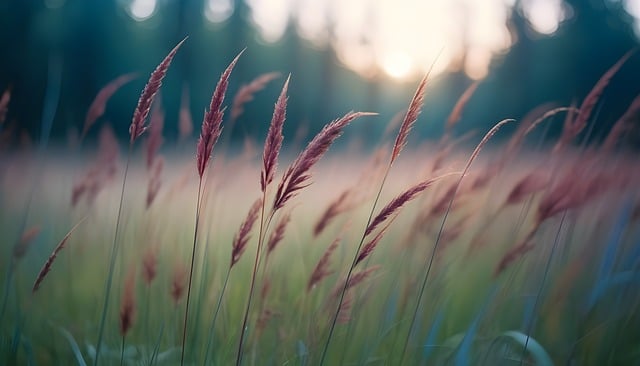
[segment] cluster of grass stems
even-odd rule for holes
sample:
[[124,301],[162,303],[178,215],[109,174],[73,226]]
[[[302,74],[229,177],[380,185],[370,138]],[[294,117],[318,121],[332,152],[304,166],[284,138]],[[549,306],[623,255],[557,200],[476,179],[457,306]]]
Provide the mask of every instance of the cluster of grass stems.
[[[601,143],[586,145],[594,111],[608,84],[632,53],[626,54],[605,73],[579,106],[537,110],[521,120],[500,120],[470,152],[462,148],[453,131],[479,84],[472,83],[453,108],[440,141],[404,151],[412,128],[419,119],[429,81],[428,73],[420,82],[406,109],[392,123],[372,154],[338,152],[323,158],[351,123],[381,123],[375,113],[350,112],[326,124],[300,152],[295,152],[284,171],[278,171],[291,77],[286,77],[274,107],[261,155],[251,144],[236,156],[226,145],[215,147],[226,125],[231,129],[255,94],[281,76],[276,73],[264,74],[240,88],[232,102],[230,117],[225,117],[225,95],[241,51],[221,74],[203,118],[194,159],[178,156],[166,159],[160,154],[164,117],[158,91],[184,39],[156,66],[142,92],[130,124],[128,149],[121,168],[120,147],[107,123],[101,129],[93,163],[78,158],[77,165],[46,158],[48,132],[57,101],[55,69],[48,87],[53,89],[43,121],[43,136],[38,153],[14,152],[1,156],[3,253],[0,271],[4,272],[0,316],[0,362],[7,364],[149,365],[378,364],[632,364],[640,361],[638,327],[640,244],[637,162],[620,148],[640,115],[640,98],[635,99]],[[103,87],[88,110],[79,142],[103,116],[109,98],[138,75],[124,74]],[[547,135],[531,147],[530,132],[559,120],[564,122],[561,135],[551,147]],[[192,125],[187,92],[183,92],[179,124],[180,144],[188,143]],[[480,153],[503,125],[516,125],[506,144],[488,153]],[[10,105],[9,88],[0,99],[0,127]],[[145,150],[144,159],[137,159],[141,139]]]

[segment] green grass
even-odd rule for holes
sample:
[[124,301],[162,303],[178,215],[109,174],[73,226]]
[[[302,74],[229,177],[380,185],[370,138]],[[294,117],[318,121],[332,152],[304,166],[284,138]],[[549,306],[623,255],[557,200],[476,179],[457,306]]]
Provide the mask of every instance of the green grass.
[[[491,215],[521,175],[551,156],[561,165],[551,172],[558,180],[577,158],[544,153],[512,162],[490,185],[465,194],[454,208],[444,230],[468,215],[461,235],[438,250],[405,360],[406,364],[566,364],[572,362],[583,365],[632,364],[640,361],[638,328],[639,237],[636,192],[631,188],[611,189],[576,208],[545,221],[535,235],[535,247],[496,278],[493,274],[499,259],[530,229],[540,194],[530,202],[509,206],[496,216]],[[30,181],[36,162],[17,154],[3,155],[0,221],[2,236],[0,270],[4,284],[12,248],[21,235],[17,224],[25,213],[29,183],[36,186],[27,226],[41,225],[42,230],[23,258],[16,260],[0,329],[0,364],[92,364],[98,325],[119,194],[118,178],[107,185],[91,206],[84,201],[74,208],[70,206],[70,186],[90,160],[69,164],[62,154],[46,159],[40,181]],[[338,299],[330,295],[347,271],[374,198],[337,218],[318,238],[313,237],[313,226],[328,203],[356,181],[367,158],[335,151],[314,170],[314,183],[298,197],[284,241],[270,257],[267,271],[258,281],[245,341],[243,365],[311,365],[318,364]],[[117,265],[101,355],[103,364],[119,364],[121,352],[118,312],[126,271],[133,262],[141,272],[143,255],[150,244],[158,245],[158,275],[149,288],[137,276],[137,310],[133,328],[125,339],[125,365],[173,365],[179,362],[185,298],[175,305],[169,293],[175,266],[188,268],[193,232],[197,173],[192,159],[176,157],[168,162],[160,195],[149,210],[145,210],[146,174],[135,156],[124,199],[120,254]],[[454,178],[437,183],[403,210],[373,254],[368,266],[380,265],[372,277],[354,288],[349,323],[337,325],[325,364],[394,365],[400,359],[424,271],[443,215],[416,226],[414,220],[442,194]],[[194,278],[186,364],[202,364],[207,349],[209,328],[229,264],[232,239],[253,200],[260,194],[258,157],[217,160],[207,180]],[[244,255],[231,274],[214,331],[210,360],[217,365],[234,364],[253,261],[252,255]],[[430,164],[423,154],[408,151],[403,155],[388,180],[380,201],[384,203],[417,180]],[[41,265],[67,230],[85,214],[89,217],[72,236],[37,293],[31,294],[31,287]],[[341,231],[344,238],[331,260],[333,274],[308,293],[306,283],[320,256]],[[486,245],[469,256],[468,245],[485,229]],[[460,170],[465,153],[447,159],[446,171]],[[262,329],[257,329],[260,308],[270,310],[271,316]],[[630,170],[633,164],[617,158],[609,166]],[[254,229],[247,253],[255,253],[258,230]],[[264,301],[259,294],[266,279],[272,286]],[[486,167],[480,162],[469,179]],[[557,250],[550,254],[557,237]],[[485,162],[496,156],[488,153]]]

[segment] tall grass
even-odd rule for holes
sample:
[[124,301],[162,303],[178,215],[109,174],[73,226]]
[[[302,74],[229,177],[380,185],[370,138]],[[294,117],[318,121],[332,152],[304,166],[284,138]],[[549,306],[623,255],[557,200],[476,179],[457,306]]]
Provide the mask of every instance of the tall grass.
[[94,362],[94,366],[99,364],[100,354],[110,297],[115,265],[118,255],[121,216],[127,177],[132,152],[135,141],[147,130],[148,126],[146,122],[147,117],[155,96],[162,85],[162,81],[171,63],[179,48],[186,39],[186,38],[175,46],[151,74],[150,78],[142,92],[135,110],[129,130],[130,135],[129,150],[125,167],[116,222],[115,233],[110,256],[108,273],[105,288],[104,302],[99,328]]
[[229,81],[230,75],[242,52],[232,60],[232,61],[221,76],[212,95],[209,109],[205,114],[202,125],[202,130],[196,148],[196,156],[197,170],[199,178],[196,203],[195,225],[187,289],[187,297],[184,315],[184,320],[182,342],[181,365],[184,365],[185,353],[185,346],[187,338],[188,316],[195,259],[201,208],[201,201],[204,175],[209,163],[214,147],[218,140],[222,131],[222,123],[224,112],[223,103]]
[[[101,131],[97,157],[83,178],[70,185],[68,174],[76,169],[52,157],[38,156],[53,167],[40,173],[48,183],[39,193],[23,187],[27,177],[19,169],[29,158],[14,152],[0,157],[3,230],[13,227],[26,201],[38,204],[38,224],[2,238],[4,251],[13,261],[1,269],[16,289],[6,299],[13,302],[0,331],[0,364],[118,364],[123,365],[226,364],[536,364],[634,364],[640,361],[638,353],[640,230],[637,159],[622,146],[638,108],[635,99],[601,144],[573,146],[588,129],[594,105],[630,54],[625,56],[606,73],[578,108],[551,106],[524,119],[505,145],[483,152],[493,135],[511,119],[499,122],[468,152],[462,145],[470,136],[457,137],[455,129],[467,102],[481,88],[475,82],[465,91],[444,124],[446,132],[440,142],[416,148],[406,143],[423,105],[428,77],[421,79],[405,113],[387,129],[398,130],[392,147],[377,146],[360,154],[329,149],[353,121],[373,113],[351,112],[326,124],[291,161],[280,157],[289,146],[283,134],[293,77],[286,78],[275,102],[261,156],[249,148],[240,155],[218,154],[215,168],[211,161],[223,128],[225,98],[239,54],[221,74],[204,117],[195,158],[162,154],[162,109],[154,98],[181,41],[152,73],[133,115],[122,186],[111,186],[120,162],[116,137],[107,126]],[[550,149],[526,150],[526,140],[537,126],[554,121],[560,113],[566,113],[562,136]],[[89,129],[105,111],[109,96],[134,76],[127,74],[106,85],[84,123]],[[232,104],[238,119],[246,102],[277,76],[265,73],[237,93]],[[113,281],[121,284],[118,323],[107,321]],[[134,142],[149,130],[144,162],[135,159]],[[98,269],[105,259],[109,267],[104,292],[95,291],[105,279]],[[188,137],[188,127],[182,110],[182,144]],[[117,217],[110,217],[110,202],[119,202]],[[117,262],[131,264],[127,273],[114,267]],[[135,192],[125,206],[125,187]],[[196,196],[195,227],[193,221],[192,196]],[[182,109],[189,99],[183,91]],[[100,323],[92,322],[99,310]]]

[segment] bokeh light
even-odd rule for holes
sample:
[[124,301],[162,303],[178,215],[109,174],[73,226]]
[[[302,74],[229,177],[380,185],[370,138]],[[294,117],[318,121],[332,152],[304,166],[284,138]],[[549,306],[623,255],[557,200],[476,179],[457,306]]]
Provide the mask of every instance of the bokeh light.
[[234,8],[234,2],[231,0],[206,0],[205,5],[204,14],[207,20],[213,23],[218,23],[223,22],[229,18],[233,14]]
[[157,4],[157,0],[134,0],[129,4],[128,10],[132,18],[138,21],[143,21],[151,17],[155,13]]

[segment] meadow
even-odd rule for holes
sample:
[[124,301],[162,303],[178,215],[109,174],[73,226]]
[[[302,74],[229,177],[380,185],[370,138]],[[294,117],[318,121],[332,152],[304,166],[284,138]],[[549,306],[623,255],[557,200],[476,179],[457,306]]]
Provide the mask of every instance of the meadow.
[[[198,143],[187,137],[192,127],[184,114],[179,128],[186,136],[175,145],[163,146],[163,114],[156,95],[179,44],[151,75],[132,118],[129,141],[118,141],[110,126],[100,119],[108,99],[131,77],[126,75],[105,86],[89,109],[84,129],[100,129],[97,142],[80,142],[68,148],[52,147],[5,150],[0,156],[1,242],[0,363],[8,365],[272,365],[618,365],[639,363],[640,198],[637,156],[623,142],[636,127],[640,104],[638,97],[602,141],[587,141],[590,124],[597,123],[593,111],[610,80],[631,53],[612,66],[580,105],[535,111],[520,121],[503,120],[490,131],[456,137],[452,131],[477,83],[461,96],[448,121],[428,121],[446,124],[445,135],[438,141],[420,142],[409,138],[414,123],[426,123],[420,113],[429,78],[425,76],[397,121],[383,122],[373,113],[349,112],[329,123],[304,147],[287,146],[281,132],[286,120],[288,78],[265,75],[225,101],[225,92],[239,55],[221,75],[204,118]],[[223,133],[268,83],[283,84],[265,140],[249,139],[241,149],[231,149]],[[350,123],[388,123],[387,131],[374,148],[364,149],[350,130]],[[550,123],[564,123],[560,137],[539,133]],[[330,147],[338,137],[348,142],[335,149]],[[0,101],[0,113],[11,105]]]

